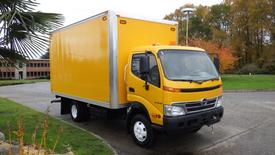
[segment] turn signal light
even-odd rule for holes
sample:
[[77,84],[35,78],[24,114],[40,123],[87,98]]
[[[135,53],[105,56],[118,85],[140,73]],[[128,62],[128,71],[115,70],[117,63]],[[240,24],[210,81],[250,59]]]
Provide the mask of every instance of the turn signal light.
[[175,31],[176,29],[172,27],[170,29],[171,31]]
[[164,85],[163,90],[171,92],[181,92],[181,89],[177,88],[174,88],[165,86]]
[[107,19],[107,17],[105,16],[101,19],[104,21],[108,20]]
[[176,41],[170,41],[169,45],[176,45]]
[[120,24],[127,24],[127,21],[125,20],[120,20]]
[[161,44],[157,43],[155,43],[151,45],[155,46],[159,46]]
[[153,113],[153,114],[150,115],[154,118],[159,118],[157,119],[161,118],[161,115]]

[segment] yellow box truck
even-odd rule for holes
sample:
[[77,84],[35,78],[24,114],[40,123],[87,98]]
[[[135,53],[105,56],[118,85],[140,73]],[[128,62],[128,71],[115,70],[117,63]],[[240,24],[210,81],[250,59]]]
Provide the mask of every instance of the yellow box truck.
[[204,125],[211,125],[220,121],[223,115],[222,98],[222,83],[218,73],[214,65],[206,52],[202,49],[194,47],[176,46],[177,42],[177,22],[162,20],[159,21],[125,16],[111,11],[107,11],[52,32],[50,45],[51,91],[59,98],[61,98],[61,114],[70,114],[74,121],[82,121],[87,119],[90,114],[101,112],[116,116],[111,114],[118,114],[124,116],[127,125],[127,129],[137,144],[143,147],[148,147],[154,142],[156,130],[167,133],[184,132],[196,132]]

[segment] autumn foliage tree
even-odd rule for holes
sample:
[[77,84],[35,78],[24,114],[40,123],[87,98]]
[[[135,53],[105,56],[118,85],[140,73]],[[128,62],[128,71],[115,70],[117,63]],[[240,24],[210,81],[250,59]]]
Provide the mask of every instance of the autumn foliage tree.
[[231,48],[226,47],[222,47],[218,45],[220,44],[211,41],[207,41],[200,39],[193,39],[190,41],[190,45],[193,46],[199,47],[205,49],[209,54],[209,55],[213,57],[218,56],[218,57],[220,61],[220,67],[219,69],[221,73],[226,73],[224,72],[229,71],[233,70],[238,59],[238,58],[234,56],[232,51]]
[[[238,57],[235,67],[236,72],[240,71],[248,65],[253,65],[262,71],[258,73],[262,73],[275,74],[275,0],[223,0],[222,3],[210,6],[190,6],[194,8],[194,12],[189,17],[189,39],[192,40],[193,44],[206,49],[210,49],[214,51],[219,51],[219,58],[226,57],[225,61],[229,62],[227,66],[221,59],[224,70],[230,69],[231,61],[235,60],[234,56]],[[179,36],[178,38],[180,43],[184,43],[185,38],[186,20],[186,16],[183,12],[185,5],[175,10],[176,11],[163,17],[168,20],[175,20],[179,22]]]

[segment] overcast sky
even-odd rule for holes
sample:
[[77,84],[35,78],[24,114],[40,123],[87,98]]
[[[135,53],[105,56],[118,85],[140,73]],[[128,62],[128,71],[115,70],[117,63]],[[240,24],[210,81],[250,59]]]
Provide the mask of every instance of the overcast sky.
[[222,2],[222,0],[37,0],[40,4],[38,8],[38,11],[48,12],[59,13],[63,14],[65,17],[65,25],[67,25],[101,12],[108,10],[112,10],[126,14],[154,19],[162,19],[165,15],[170,13],[181,6],[188,3],[192,3],[196,5],[203,4],[201,5],[206,5],[211,6],[209,5],[217,4]]

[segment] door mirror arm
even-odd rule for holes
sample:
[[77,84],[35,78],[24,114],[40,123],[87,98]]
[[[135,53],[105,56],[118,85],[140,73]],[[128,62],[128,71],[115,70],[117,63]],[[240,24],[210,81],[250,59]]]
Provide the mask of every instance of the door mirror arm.
[[140,69],[140,73],[142,76],[141,78],[145,81],[145,85],[144,86],[146,90],[149,90],[148,79],[149,74],[150,70],[150,60],[148,55],[146,53],[144,57],[143,55],[140,59],[140,65],[139,63]]
[[145,84],[144,86],[145,90],[149,90],[149,85],[147,80],[146,79]]
[[148,78],[148,74],[144,73],[146,74],[142,74],[141,79],[145,81],[145,83],[143,87],[147,90],[149,90]]

